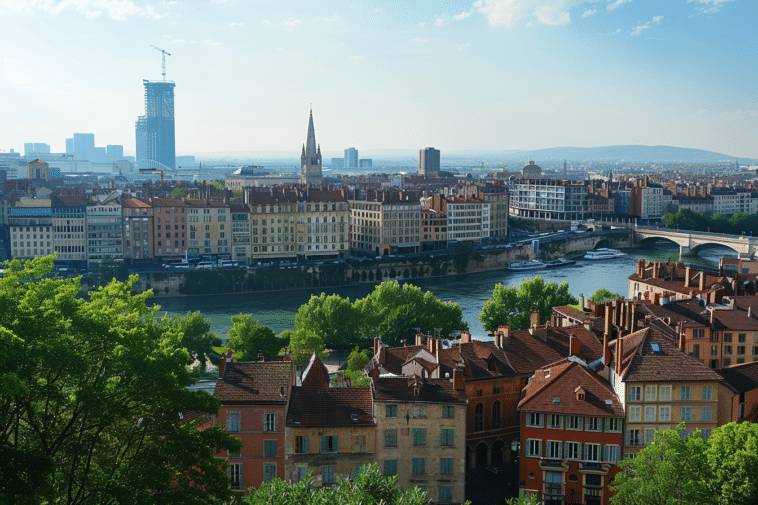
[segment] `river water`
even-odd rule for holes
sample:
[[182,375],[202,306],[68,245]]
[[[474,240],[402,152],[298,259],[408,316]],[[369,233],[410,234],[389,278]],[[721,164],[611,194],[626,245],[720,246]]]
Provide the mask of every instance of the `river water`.
[[[628,292],[628,276],[634,272],[636,263],[641,257],[650,260],[663,260],[678,253],[678,249],[670,243],[657,243],[653,248],[625,250],[628,256],[610,260],[593,261],[580,259],[572,266],[523,272],[495,271],[411,281],[426,291],[430,291],[441,300],[457,302],[462,308],[463,318],[468,324],[473,337],[486,340],[486,333],[478,318],[484,302],[491,297],[495,285],[499,283],[510,286],[518,286],[521,281],[539,275],[547,282],[568,282],[570,292],[577,297],[582,293],[587,298],[601,287],[626,297]],[[295,314],[300,306],[308,301],[310,297],[325,291],[329,294],[335,293],[352,301],[364,297],[373,290],[375,284],[363,284],[358,286],[326,289],[321,288],[245,294],[211,295],[160,298],[154,302],[161,307],[161,312],[172,314],[199,311],[212,321],[212,330],[224,338],[231,325],[230,315],[251,313],[258,322],[273,329],[276,333],[293,328]],[[718,264],[718,257],[737,257],[733,250],[723,247],[711,247],[700,250],[698,258],[685,257],[684,262]]]

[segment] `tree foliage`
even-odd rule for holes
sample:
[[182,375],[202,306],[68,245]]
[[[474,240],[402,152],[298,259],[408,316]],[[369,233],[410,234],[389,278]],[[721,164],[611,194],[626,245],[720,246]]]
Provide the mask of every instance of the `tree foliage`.
[[295,327],[299,330],[308,330],[312,331],[321,337],[326,345],[334,347],[354,341],[358,335],[359,326],[356,311],[349,298],[343,298],[337,295],[327,295],[323,293],[319,296],[312,295],[308,302],[300,307],[295,318]]
[[168,316],[164,317],[161,322],[166,326],[166,330],[174,332],[178,334],[180,340],[179,345],[185,348],[190,352],[191,356],[197,360],[201,369],[205,368],[208,354],[212,352],[212,346],[221,346],[221,339],[214,333],[210,331],[211,323],[201,312],[189,312],[184,316],[180,315]]
[[281,343],[277,338],[275,333],[270,328],[263,326],[259,326],[257,321],[253,319],[251,314],[241,314],[231,316],[232,327],[228,332],[227,347],[235,351],[235,358],[239,361],[255,361],[260,351],[266,356],[278,355],[281,348]]
[[486,330],[493,331],[500,325],[509,325],[514,329],[524,329],[530,327],[531,313],[535,310],[540,310],[540,324],[544,323],[551,315],[553,307],[578,303],[576,298],[568,292],[569,287],[567,281],[560,284],[552,282],[546,284],[543,278],[537,276],[533,279],[522,281],[519,288],[513,287],[506,287],[499,283],[494,288],[492,298],[484,302],[482,311],[479,318]]
[[709,231],[713,232],[737,235],[746,234],[744,235],[752,234],[758,237],[758,215],[747,213],[738,213],[731,216],[717,215],[712,217],[701,213],[697,213],[688,209],[682,209],[675,213],[665,213],[662,220],[668,228],[674,229],[689,230],[705,232]]
[[356,345],[349,355],[347,361],[346,369],[352,371],[356,371],[363,370],[370,360],[369,351],[365,350],[361,351],[359,347]]
[[589,297],[589,301],[596,302],[601,302],[607,300],[613,300],[617,299],[621,297],[619,294],[611,292],[604,288],[600,288],[602,289],[597,290],[594,294]]
[[654,443],[644,448],[635,459],[626,458],[618,464],[624,470],[617,475],[611,488],[616,493],[610,501],[616,505],[687,505],[695,503],[709,503],[721,505],[745,505],[758,503],[758,425],[751,423],[730,423],[715,429],[706,441],[699,430],[686,438],[677,430],[656,431]]
[[419,488],[414,487],[404,492],[397,484],[396,477],[385,476],[379,472],[376,463],[365,467],[358,477],[351,481],[342,479],[332,486],[315,486],[309,472],[308,478],[293,483],[275,479],[264,483],[256,490],[250,488],[250,494],[242,500],[245,505],[352,505],[356,504],[369,505],[422,505],[427,503],[426,493]]
[[323,341],[316,333],[310,330],[301,329],[291,334],[290,340],[288,348],[292,354],[293,360],[297,366],[303,366],[307,364],[314,352],[322,360],[329,356],[325,349]]
[[182,187],[175,187],[171,193],[171,197],[174,198],[184,198],[188,196],[188,192],[186,188]]
[[0,503],[114,504],[119,503],[208,503],[214,496],[223,500],[230,496],[222,459],[213,457],[221,448],[237,449],[240,442],[216,427],[199,432],[195,423],[179,424],[178,412],[191,410],[217,413],[220,403],[207,393],[185,389],[196,380],[196,374],[190,370],[191,356],[181,345],[181,336],[153,317],[156,310],[145,305],[152,293],[130,294],[138,278],[132,275],[127,282],[113,281],[82,298],[80,278],[63,279],[46,277],[53,267],[52,256],[22,262],[15,260],[7,264],[0,288]]

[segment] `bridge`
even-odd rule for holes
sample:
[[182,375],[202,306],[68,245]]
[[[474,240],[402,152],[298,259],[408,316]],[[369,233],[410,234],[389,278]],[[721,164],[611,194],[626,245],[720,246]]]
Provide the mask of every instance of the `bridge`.
[[710,232],[676,230],[665,228],[641,226],[630,220],[623,221],[600,221],[603,225],[633,230],[635,235],[635,242],[638,243],[646,239],[653,239],[660,238],[669,240],[679,245],[681,255],[688,255],[697,247],[709,245],[721,245],[732,249],[742,258],[758,256],[758,237],[733,235]]

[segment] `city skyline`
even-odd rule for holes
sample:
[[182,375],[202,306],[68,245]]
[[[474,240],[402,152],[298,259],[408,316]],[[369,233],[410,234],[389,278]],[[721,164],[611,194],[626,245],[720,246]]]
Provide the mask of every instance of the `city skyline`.
[[101,145],[124,145],[125,153],[135,153],[134,118],[143,113],[143,79],[161,79],[161,54],[149,45],[166,49],[166,78],[176,83],[176,152],[297,151],[302,143],[303,118],[312,104],[319,126],[319,142],[325,152],[338,152],[352,145],[360,151],[433,147],[445,151],[536,149],[565,146],[588,147],[635,144],[664,145],[710,150],[736,157],[758,158],[758,110],[753,82],[758,78],[758,61],[751,24],[758,16],[758,4],[744,0],[677,0],[661,4],[636,0],[498,0],[370,4],[334,2],[327,4],[223,1],[179,2],[0,0],[0,118],[0,149],[23,151],[24,142],[48,143],[53,152],[65,152],[65,140],[75,132],[94,132]]

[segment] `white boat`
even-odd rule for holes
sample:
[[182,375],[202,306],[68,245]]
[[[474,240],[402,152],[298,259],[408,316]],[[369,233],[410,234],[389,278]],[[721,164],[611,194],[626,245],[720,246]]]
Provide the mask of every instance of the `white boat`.
[[545,264],[539,261],[535,260],[526,260],[528,261],[523,261],[511,263],[507,268],[508,270],[515,271],[520,271],[540,269],[545,267]]
[[612,259],[621,257],[626,256],[626,254],[616,249],[600,248],[592,251],[588,251],[584,257],[584,259],[591,260],[597,260]]
[[560,258],[558,259],[545,262],[545,265],[550,268],[555,267],[565,266],[572,265],[576,263],[576,261],[572,260],[568,260],[564,258]]

